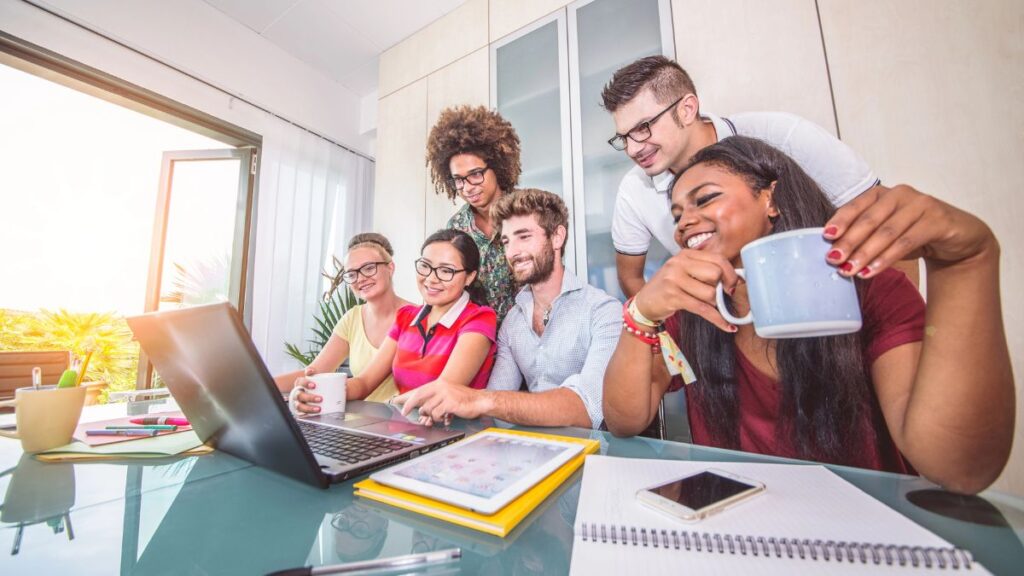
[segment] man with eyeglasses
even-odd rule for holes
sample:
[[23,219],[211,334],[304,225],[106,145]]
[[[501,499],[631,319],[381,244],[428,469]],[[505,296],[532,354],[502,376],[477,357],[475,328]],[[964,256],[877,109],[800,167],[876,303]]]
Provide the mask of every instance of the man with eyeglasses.
[[494,229],[490,221],[489,210],[505,193],[514,189],[521,171],[519,139],[512,125],[497,113],[482,106],[475,107],[461,106],[444,110],[429,135],[427,146],[427,161],[435,191],[452,199],[460,197],[466,201],[448,221],[446,227],[466,232],[474,241],[480,253],[481,263],[479,278],[486,294],[487,304],[494,309],[500,323],[512,305],[516,288],[514,280],[506,262],[503,247],[494,234]]
[[[756,112],[736,114],[727,118],[701,111],[695,87],[688,74],[675,62],[663,56],[653,56],[640,59],[616,71],[602,93],[603,105],[612,115],[617,133],[608,141],[612,147],[627,154],[636,164],[620,182],[613,215],[612,232],[619,282],[627,297],[633,296],[645,284],[644,269],[652,238],[656,239],[672,256],[681,250],[674,240],[675,224],[669,209],[671,184],[675,174],[684,168],[696,152],[729,136],[740,135],[759,138],[788,154],[815,180],[838,207],[880,183],[870,168],[853,150],[816,124],[791,114],[775,112]],[[704,241],[707,236],[699,234],[692,241]]]
[[488,416],[521,425],[599,427],[603,422],[602,402],[604,373],[619,338],[622,324],[621,304],[604,292],[583,282],[564,266],[563,259],[568,233],[568,211],[562,199],[554,193],[526,188],[499,200],[491,211],[493,222],[506,249],[507,258],[516,279],[522,286],[498,334],[496,356],[486,391],[438,382],[430,383],[397,399],[406,413],[418,407],[421,413],[436,422],[451,415],[469,419]]

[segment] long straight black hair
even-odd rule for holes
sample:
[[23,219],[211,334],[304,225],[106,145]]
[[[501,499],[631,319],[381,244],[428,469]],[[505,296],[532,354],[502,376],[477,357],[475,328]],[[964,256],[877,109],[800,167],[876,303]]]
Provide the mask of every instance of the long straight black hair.
[[[800,457],[832,462],[845,462],[856,456],[852,438],[871,433],[873,426],[865,426],[871,383],[864,363],[860,333],[827,337],[776,340],[775,362],[778,368],[780,385],[780,417],[776,424],[776,438],[791,440]],[[772,234],[802,228],[823,226],[836,210],[816,183],[788,156],[764,142],[753,138],[734,136],[701,150],[681,173],[698,164],[713,165],[741,177],[756,196],[774,183],[773,203],[779,214],[773,221]],[[735,375],[735,336],[719,329],[699,316],[684,312],[681,324],[681,343],[687,356],[695,362],[700,409],[716,443],[729,448],[739,448],[738,396]]]
[[480,264],[480,255],[478,247],[472,238],[465,232],[455,229],[441,229],[427,237],[421,248],[421,253],[430,244],[441,242],[450,243],[461,255],[463,262],[463,267],[467,275],[473,272],[477,273],[473,282],[467,285],[465,289],[469,293],[471,301],[481,306],[488,305],[486,293],[481,281],[479,272]]

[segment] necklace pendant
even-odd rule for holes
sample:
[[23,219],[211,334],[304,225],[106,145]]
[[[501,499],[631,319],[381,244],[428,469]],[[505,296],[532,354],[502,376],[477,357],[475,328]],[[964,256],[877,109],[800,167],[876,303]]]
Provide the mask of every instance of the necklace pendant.
[[543,314],[542,323],[545,327],[547,325],[550,319],[551,307],[548,307]]

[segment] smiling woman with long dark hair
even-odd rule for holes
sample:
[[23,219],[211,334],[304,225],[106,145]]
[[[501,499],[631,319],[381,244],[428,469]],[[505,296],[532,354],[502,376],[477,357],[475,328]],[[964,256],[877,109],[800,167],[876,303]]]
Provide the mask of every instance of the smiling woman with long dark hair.
[[[899,472],[917,472],[955,491],[976,492],[993,483],[1008,459],[1014,424],[1014,386],[1000,308],[997,241],[988,227],[976,217],[905,186],[872,190],[836,211],[815,184],[789,157],[759,140],[734,136],[699,152],[677,178],[672,189],[672,212],[677,222],[676,239],[681,248],[636,296],[630,319],[664,321],[692,364],[698,381],[685,388],[694,443]],[[734,326],[715,307],[715,287],[720,281],[739,314],[749,309],[745,284],[739,281],[740,249],[749,242],[781,231],[822,226],[832,246],[826,259],[843,275],[856,278],[864,325],[859,333],[839,336],[773,340],[757,337],[752,325]],[[637,434],[651,422],[663,395],[681,383],[671,381],[660,354],[651,359],[651,346],[631,333],[623,333],[604,380],[604,413],[609,430],[618,435]],[[928,268],[928,306],[904,274],[889,268],[897,259],[923,256]]]

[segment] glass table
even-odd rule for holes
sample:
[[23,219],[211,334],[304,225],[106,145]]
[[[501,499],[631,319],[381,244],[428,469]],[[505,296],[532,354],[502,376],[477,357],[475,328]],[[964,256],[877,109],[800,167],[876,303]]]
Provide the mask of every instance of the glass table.
[[[0,513],[0,573],[5,574],[260,574],[291,567],[332,564],[456,547],[463,549],[462,561],[431,569],[430,573],[501,574],[563,574],[568,572],[582,469],[503,539],[354,497],[350,481],[321,491],[220,452],[202,456],[116,463],[42,463],[22,453],[18,442],[0,438],[0,493],[5,494]],[[832,466],[833,471],[871,495],[954,544],[966,548],[994,574],[1019,574],[1024,563],[1024,500],[990,490],[975,498],[952,495],[921,478]],[[627,457],[724,461],[785,462],[776,458],[642,438],[622,439],[586,429],[564,428],[545,432],[600,439],[602,454]],[[133,413],[158,413],[176,409],[171,399],[87,408],[82,420],[101,420]],[[453,426],[471,433],[487,427],[509,425],[484,419],[454,422]],[[1,415],[0,425],[11,423],[12,415]],[[391,411],[386,405],[372,405],[374,410]]]

